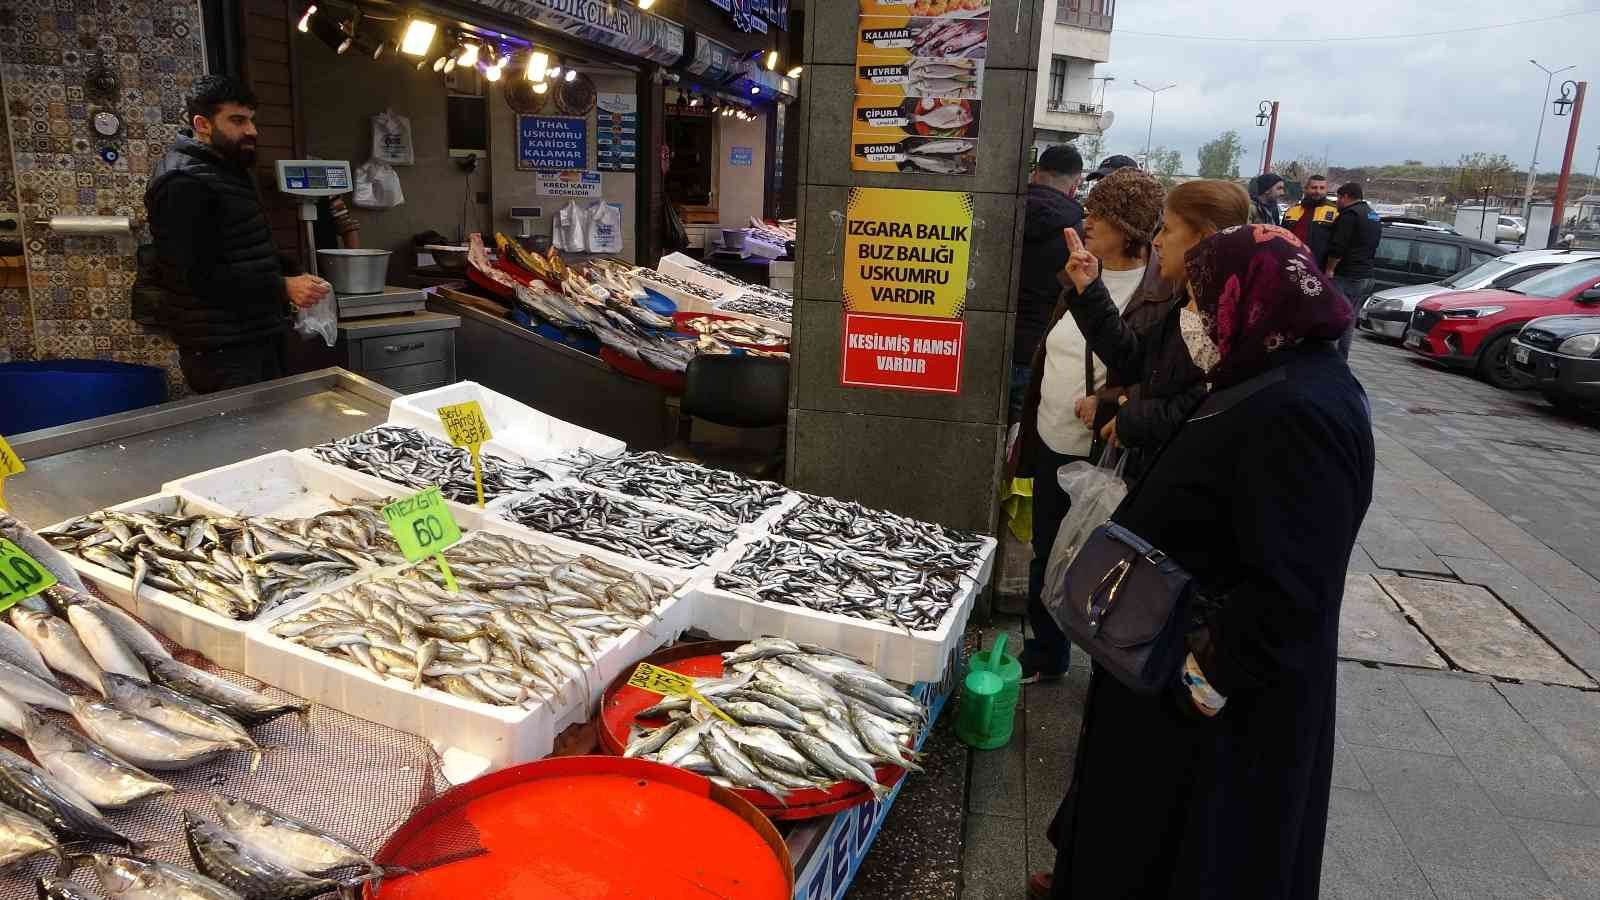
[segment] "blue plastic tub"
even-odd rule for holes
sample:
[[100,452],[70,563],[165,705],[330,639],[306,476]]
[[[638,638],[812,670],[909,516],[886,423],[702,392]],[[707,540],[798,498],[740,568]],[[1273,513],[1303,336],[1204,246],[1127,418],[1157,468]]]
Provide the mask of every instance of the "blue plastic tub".
[[53,360],[49,361],[0,363],[0,434],[13,435],[162,403],[168,399],[166,373],[160,368],[107,361],[87,360]]

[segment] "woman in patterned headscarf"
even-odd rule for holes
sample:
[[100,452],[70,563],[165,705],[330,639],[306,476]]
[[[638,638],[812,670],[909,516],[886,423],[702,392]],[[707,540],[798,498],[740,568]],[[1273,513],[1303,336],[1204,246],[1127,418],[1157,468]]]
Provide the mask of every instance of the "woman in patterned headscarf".
[[[1235,226],[1199,241],[1184,256],[1191,304],[1183,312],[1184,340],[1212,387],[1212,394],[1174,436],[1113,518],[1188,569],[1206,599],[1196,611],[1187,660],[1164,696],[1137,695],[1098,667],[1093,671],[1071,786],[1050,831],[1059,852],[1049,895],[1058,898],[1316,898],[1333,761],[1337,626],[1348,559],[1371,496],[1375,451],[1366,397],[1334,345],[1348,323],[1351,308],[1319,271],[1305,247],[1282,227]],[[1080,249],[1069,263],[1069,274],[1087,277],[1098,263]]]

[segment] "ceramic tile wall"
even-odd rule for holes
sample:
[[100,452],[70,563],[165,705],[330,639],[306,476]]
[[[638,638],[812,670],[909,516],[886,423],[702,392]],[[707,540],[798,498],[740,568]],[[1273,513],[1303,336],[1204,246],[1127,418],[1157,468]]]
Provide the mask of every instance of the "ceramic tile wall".
[[[6,322],[5,344],[14,358],[93,358],[165,367],[175,397],[183,390],[172,343],[132,321],[128,294],[134,275],[133,241],[96,236],[64,237],[28,223],[55,214],[126,215],[143,220],[142,197],[148,170],[180,128],[185,94],[205,68],[199,7],[193,0],[5,0],[0,5],[0,75],[11,157],[0,178],[0,192],[12,180],[23,223],[29,287],[23,299],[14,291],[0,291]],[[90,116],[105,108],[119,114],[124,132],[108,142],[99,142],[89,125]],[[114,96],[96,96],[86,77],[96,64],[111,68],[120,83]],[[120,155],[109,163],[100,154],[109,145]]]

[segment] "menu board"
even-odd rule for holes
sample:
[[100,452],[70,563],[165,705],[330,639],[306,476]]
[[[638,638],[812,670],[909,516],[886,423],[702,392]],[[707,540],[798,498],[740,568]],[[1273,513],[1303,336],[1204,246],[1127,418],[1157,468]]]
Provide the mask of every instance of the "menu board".
[[976,153],[981,115],[984,60],[987,54],[990,0],[859,0],[856,95],[852,126],[852,170],[971,176],[976,170]]
[[635,172],[637,157],[637,95],[629,93],[600,93],[597,98],[597,124],[596,128],[597,170]]

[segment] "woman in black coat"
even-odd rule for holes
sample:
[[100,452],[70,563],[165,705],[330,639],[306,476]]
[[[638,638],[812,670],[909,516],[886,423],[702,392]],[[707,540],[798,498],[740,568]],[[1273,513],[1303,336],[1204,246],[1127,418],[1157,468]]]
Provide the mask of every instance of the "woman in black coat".
[[[1097,666],[1093,674],[1071,787],[1049,831],[1058,853],[1049,896],[1077,900],[1134,898],[1258,900],[1317,897],[1333,757],[1337,624],[1347,562],[1371,496],[1375,453],[1366,396],[1333,345],[1352,313],[1297,239],[1277,226],[1233,227],[1200,242],[1185,255],[1191,303],[1179,323],[1194,361],[1231,405],[1212,415],[1204,407],[1178,431],[1113,518],[1185,566],[1210,600],[1189,636],[1190,658],[1166,695],[1136,695]],[[1079,248],[1069,263],[1069,275],[1088,289],[1099,267],[1091,254]]]

